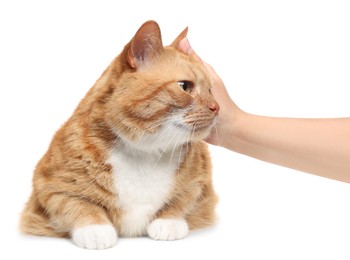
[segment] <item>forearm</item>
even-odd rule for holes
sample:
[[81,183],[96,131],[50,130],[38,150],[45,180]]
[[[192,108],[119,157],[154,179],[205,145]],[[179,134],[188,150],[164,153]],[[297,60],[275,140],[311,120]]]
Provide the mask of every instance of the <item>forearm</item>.
[[350,183],[350,118],[328,119],[303,119],[266,117],[246,114],[244,113],[235,123],[229,131],[232,138],[226,138],[222,146],[234,151],[265,161],[295,169],[325,177]]

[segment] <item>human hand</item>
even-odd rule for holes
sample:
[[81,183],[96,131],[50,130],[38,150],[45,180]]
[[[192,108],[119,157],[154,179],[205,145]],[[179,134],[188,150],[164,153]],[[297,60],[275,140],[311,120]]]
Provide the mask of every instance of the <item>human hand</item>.
[[233,138],[233,132],[235,126],[236,118],[242,111],[238,107],[233,101],[230,97],[224,84],[221,79],[212,67],[208,63],[204,62],[203,63],[209,74],[211,81],[211,92],[215,99],[218,103],[220,107],[216,126],[213,129],[210,135],[206,140],[210,144],[221,146],[225,146],[227,138]]
[[220,110],[218,114],[217,124],[213,129],[210,135],[206,140],[207,142],[211,144],[220,146],[224,146],[228,139],[234,138],[233,131],[236,125],[236,119],[243,113],[238,107],[232,100],[229,95],[222,80],[211,66],[200,58],[191,47],[187,38],[184,38],[180,43],[181,49],[188,54],[193,56],[196,59],[202,63],[208,72],[211,82],[211,92],[215,99],[218,103],[220,107]]

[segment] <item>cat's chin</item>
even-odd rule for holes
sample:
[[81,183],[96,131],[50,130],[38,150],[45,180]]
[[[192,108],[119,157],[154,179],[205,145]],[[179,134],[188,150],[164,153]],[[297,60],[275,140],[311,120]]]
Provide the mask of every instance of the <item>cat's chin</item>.
[[188,143],[189,142],[194,142],[204,140],[210,136],[212,130],[215,126],[216,124],[216,120],[213,120],[211,124],[207,125],[199,126],[187,126],[179,124],[174,125],[174,127],[178,128],[180,131],[184,131],[189,137]]
[[195,133],[194,135],[197,141],[198,140],[203,140],[209,137],[210,134],[213,128],[214,127],[210,125],[210,126],[203,127],[199,128],[196,128],[194,132]]
[[141,135],[136,139],[131,140],[128,137],[121,134],[117,134],[119,137],[119,144],[123,146],[124,148],[136,151],[137,150],[141,152],[152,153],[163,152],[170,151],[171,152],[178,148],[191,142],[195,142],[200,141],[205,139],[209,136],[211,131],[213,127],[213,124],[206,126],[192,128],[181,124],[173,124],[173,125],[161,128],[157,133],[151,134],[145,134]]

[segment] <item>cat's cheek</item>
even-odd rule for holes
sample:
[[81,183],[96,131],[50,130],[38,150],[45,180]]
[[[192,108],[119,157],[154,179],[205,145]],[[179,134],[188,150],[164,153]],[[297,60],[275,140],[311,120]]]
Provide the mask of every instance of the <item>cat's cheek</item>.
[[187,222],[183,219],[157,219],[150,223],[150,224],[147,230],[149,237],[156,240],[175,240],[185,238],[188,234],[189,229],[188,226]]
[[82,227],[75,229],[72,233],[72,239],[74,243],[78,246],[82,248],[91,249],[106,249],[112,247],[116,244],[117,240],[117,234],[115,229],[112,225],[108,224],[93,224],[95,225],[90,225]]

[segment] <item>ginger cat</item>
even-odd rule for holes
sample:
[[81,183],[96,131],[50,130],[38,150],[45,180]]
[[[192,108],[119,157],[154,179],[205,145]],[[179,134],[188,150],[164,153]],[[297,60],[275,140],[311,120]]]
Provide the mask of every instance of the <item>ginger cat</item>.
[[208,136],[216,121],[219,107],[210,92],[211,84],[203,64],[187,53],[180,43],[187,35],[187,27],[170,46],[163,47],[159,25],[152,20],[143,24],[118,57],[110,65],[80,103],[68,121],[57,131],[46,153],[36,167],[33,179],[33,191],[21,216],[20,227],[21,231],[26,233],[47,236],[71,237],[74,243],[80,247],[91,249],[102,249],[111,247],[116,244],[118,236],[147,236],[157,240],[172,240],[184,238],[190,229],[203,227],[213,224],[215,217],[214,210],[217,200],[211,180],[211,163],[206,144],[202,140]]

